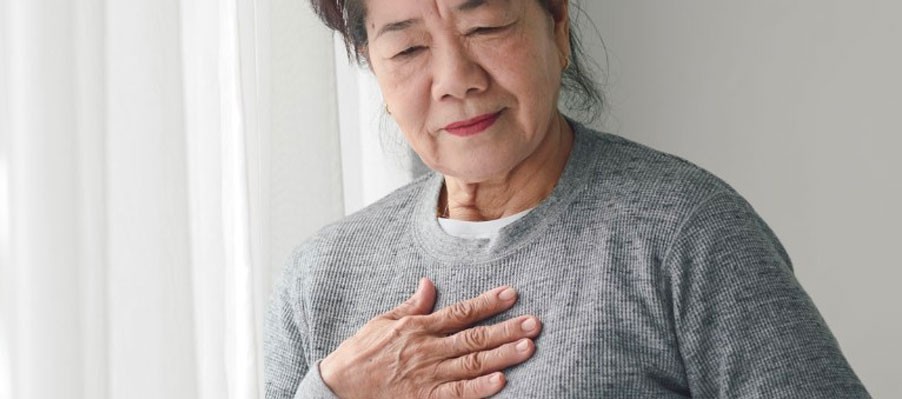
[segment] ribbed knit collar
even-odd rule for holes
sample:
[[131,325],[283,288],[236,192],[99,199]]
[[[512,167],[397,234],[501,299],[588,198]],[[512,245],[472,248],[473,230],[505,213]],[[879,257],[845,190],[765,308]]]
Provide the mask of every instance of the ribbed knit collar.
[[553,223],[570,202],[586,187],[590,180],[590,173],[595,164],[597,152],[595,146],[598,141],[592,139],[593,132],[580,124],[568,119],[574,133],[574,140],[570,155],[561,176],[551,194],[525,217],[503,228],[495,239],[489,240],[456,238],[445,233],[436,220],[435,211],[444,179],[441,174],[434,172],[425,181],[415,200],[417,204],[416,212],[412,215],[415,232],[415,238],[425,253],[443,262],[476,264],[488,262],[505,257],[538,237],[548,224]]

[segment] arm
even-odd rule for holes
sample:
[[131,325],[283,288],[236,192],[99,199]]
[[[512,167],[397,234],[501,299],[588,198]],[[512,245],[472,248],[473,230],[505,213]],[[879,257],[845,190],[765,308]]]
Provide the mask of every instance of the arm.
[[283,277],[271,297],[270,308],[266,316],[264,351],[265,355],[264,370],[266,399],[337,399],[323,381],[318,370],[318,363],[313,367],[309,367],[304,353],[306,325],[304,319],[304,310],[300,303],[300,294],[297,269],[301,251],[296,251],[283,273]]
[[677,232],[665,261],[673,303],[674,322],[693,397],[752,398],[866,398],[870,397],[843,356],[837,342],[816,308],[794,276],[789,259],[776,237],[745,200],[734,193],[724,192],[713,196],[698,206]]
[[[470,398],[491,396],[503,389],[506,382],[502,370],[528,360],[536,350],[532,340],[540,333],[541,325],[535,317],[521,316],[490,326],[472,326],[479,322],[509,309],[516,303],[516,291],[507,286],[497,287],[475,298],[457,303],[432,313],[437,291],[430,280],[423,278],[416,292],[410,299],[386,313],[372,319],[328,356],[310,369],[304,350],[309,336],[301,286],[304,267],[314,255],[302,248],[292,258],[274,295],[266,323],[265,356],[266,399],[328,399],[364,397]],[[528,318],[534,321],[530,328],[523,324]]]

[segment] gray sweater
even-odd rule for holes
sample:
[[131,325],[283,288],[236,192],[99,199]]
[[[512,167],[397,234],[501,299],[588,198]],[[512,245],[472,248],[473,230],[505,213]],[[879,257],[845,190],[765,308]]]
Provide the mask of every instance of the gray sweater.
[[334,398],[319,376],[317,363],[372,318],[409,298],[421,276],[431,277],[439,292],[437,309],[507,283],[520,291],[516,307],[487,323],[523,314],[535,314],[544,324],[533,359],[506,371],[508,383],[499,398],[869,398],[816,308],[794,276],[789,256],[767,225],[735,190],[713,175],[684,160],[613,135],[595,132],[574,123],[575,143],[567,165],[552,195],[525,217],[502,229],[496,240],[466,240],[446,235],[437,223],[434,210],[443,177],[432,172],[365,209],[323,229],[295,251],[272,298],[265,336],[266,398]]

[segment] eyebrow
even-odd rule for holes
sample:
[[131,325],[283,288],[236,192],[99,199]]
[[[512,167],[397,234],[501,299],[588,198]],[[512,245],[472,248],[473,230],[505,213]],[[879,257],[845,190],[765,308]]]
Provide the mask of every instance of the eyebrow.
[[466,0],[463,4],[459,5],[456,9],[461,12],[473,10],[474,9],[484,5],[489,1],[485,0]]
[[386,33],[400,31],[407,29],[411,26],[416,22],[421,21],[418,19],[410,19],[402,21],[395,22],[384,25],[377,33],[373,40],[377,39],[382,35]]
[[[418,22],[420,22],[420,19],[409,19],[401,21],[386,24],[378,31],[373,40],[374,40],[386,33],[401,31],[406,29]],[[470,11],[485,5],[490,1],[488,0],[467,0],[455,8],[459,12],[465,12]]]

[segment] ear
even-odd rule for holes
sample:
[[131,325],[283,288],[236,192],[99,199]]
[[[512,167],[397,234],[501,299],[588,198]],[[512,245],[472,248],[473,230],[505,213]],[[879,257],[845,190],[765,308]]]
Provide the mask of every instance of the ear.
[[565,65],[567,60],[571,56],[570,36],[569,0],[548,0],[549,9],[554,25],[554,39],[561,53],[562,60],[561,61],[562,65]]

